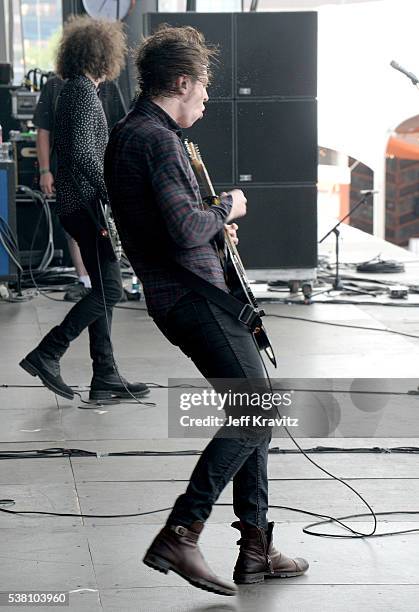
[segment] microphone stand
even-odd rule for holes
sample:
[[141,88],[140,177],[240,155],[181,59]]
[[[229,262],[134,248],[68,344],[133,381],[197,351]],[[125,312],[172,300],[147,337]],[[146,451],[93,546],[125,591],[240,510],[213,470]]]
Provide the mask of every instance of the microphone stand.
[[364,204],[371,195],[373,195],[373,191],[367,191],[363,196],[349,211],[343,218],[339,220],[337,224],[328,232],[323,236],[319,242],[320,245],[327,237],[333,233],[335,234],[336,241],[335,243],[336,263],[335,278],[332,286],[334,290],[343,290],[343,289],[351,291],[355,293],[360,293],[364,294],[369,292],[354,289],[346,286],[342,284],[339,273],[339,239],[340,235],[339,226],[357,209],[363,204]]

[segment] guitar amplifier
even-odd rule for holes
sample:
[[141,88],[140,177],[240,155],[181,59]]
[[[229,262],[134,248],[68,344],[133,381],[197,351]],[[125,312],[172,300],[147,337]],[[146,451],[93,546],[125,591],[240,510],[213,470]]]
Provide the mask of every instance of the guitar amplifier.
[[[8,228],[16,237],[16,212],[15,189],[15,165],[13,161],[0,161],[0,223],[1,227],[0,232],[4,239],[4,234],[7,234]],[[2,239],[0,242],[0,281],[12,281],[17,279],[17,270],[13,261],[4,247]]]
[[[20,256],[21,261],[23,268],[36,267],[40,262],[48,244],[49,236],[49,227],[40,202],[33,199],[28,194],[18,194],[16,198],[16,224]],[[67,239],[58,217],[54,212],[54,200],[49,200],[51,212],[53,240],[54,242],[54,256],[50,265],[57,266],[72,267],[73,265],[68,247]],[[36,235],[34,237],[34,228],[38,227]]]

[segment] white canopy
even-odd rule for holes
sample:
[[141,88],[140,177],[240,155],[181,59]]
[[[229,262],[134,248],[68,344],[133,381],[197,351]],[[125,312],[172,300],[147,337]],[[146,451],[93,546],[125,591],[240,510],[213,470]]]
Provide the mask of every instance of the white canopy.
[[392,59],[419,76],[419,0],[384,0],[352,4],[319,6],[319,60],[318,64],[319,134],[319,144],[348,154],[371,167],[375,174],[375,188],[381,190],[374,200],[374,234],[384,238],[385,168],[385,152],[389,136],[396,126],[410,116],[419,114],[419,91],[408,78],[389,66]]
[[385,155],[388,138],[396,126],[409,117],[419,114],[419,92],[404,75],[390,67],[390,60],[395,60],[419,77],[419,0],[260,0],[258,11],[288,10],[317,10],[319,18],[318,57],[319,141],[320,146],[330,148],[354,157],[369,166],[374,171],[375,181],[374,187],[381,192],[374,197],[374,234],[384,239],[385,221]]

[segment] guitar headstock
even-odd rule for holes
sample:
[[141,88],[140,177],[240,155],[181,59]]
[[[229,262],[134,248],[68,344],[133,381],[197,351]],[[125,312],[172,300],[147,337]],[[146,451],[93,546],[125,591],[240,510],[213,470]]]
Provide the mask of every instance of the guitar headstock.
[[185,139],[184,144],[187,152],[191,163],[194,168],[199,172],[203,170],[203,163],[200,151],[199,150],[199,146],[190,141],[186,140]]

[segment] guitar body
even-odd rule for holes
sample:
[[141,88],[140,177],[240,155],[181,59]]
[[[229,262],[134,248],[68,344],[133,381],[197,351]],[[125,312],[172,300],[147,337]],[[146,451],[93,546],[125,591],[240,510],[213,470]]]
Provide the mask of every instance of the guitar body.
[[106,249],[111,259],[120,261],[122,253],[122,246],[114,220],[112,216],[110,207],[107,205],[104,206],[100,200],[99,202],[98,211],[99,219],[99,223],[101,227],[100,234],[103,239],[106,240]]
[[[226,230],[224,231],[224,245],[219,248],[220,258],[227,284],[231,294],[245,305],[248,304],[261,318],[265,313],[259,307],[256,299],[253,293],[244,267],[237,249]],[[193,169],[201,189],[204,193],[204,202],[210,205],[216,206],[220,199],[216,195],[207,171],[202,160],[201,155],[197,146],[190,142],[186,141],[185,146]],[[253,334],[260,351],[264,351],[274,366],[277,366],[274,352],[263,324],[260,322],[253,330]]]

